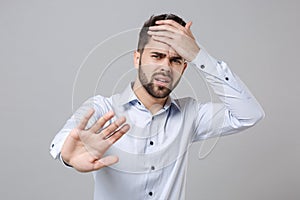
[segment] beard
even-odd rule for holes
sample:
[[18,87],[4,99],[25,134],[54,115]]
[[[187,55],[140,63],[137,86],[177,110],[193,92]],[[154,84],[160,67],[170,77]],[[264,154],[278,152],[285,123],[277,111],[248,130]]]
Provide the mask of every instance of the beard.
[[[156,98],[164,98],[168,96],[176,86],[178,84],[179,80],[178,79],[174,85],[173,87],[173,78],[170,74],[163,71],[154,73],[151,77],[151,79],[150,81],[148,80],[146,75],[143,70],[141,64],[140,66],[138,72],[139,79],[142,85],[148,93],[152,96]],[[156,76],[159,75],[167,77],[170,79],[170,83],[169,81],[167,88],[166,86],[155,85],[154,82],[154,77]]]
[[162,86],[155,86],[154,83],[150,82],[151,83],[143,84],[143,86],[150,95],[156,98],[164,98],[168,96],[172,91],[172,90],[166,87]]

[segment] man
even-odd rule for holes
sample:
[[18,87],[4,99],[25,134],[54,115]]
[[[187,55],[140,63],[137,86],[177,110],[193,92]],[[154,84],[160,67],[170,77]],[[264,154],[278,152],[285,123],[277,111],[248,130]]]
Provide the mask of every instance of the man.
[[[133,200],[148,199],[184,199],[188,150],[189,145],[194,142],[208,138],[231,134],[252,126],[265,116],[259,104],[240,80],[233,74],[225,63],[214,59],[204,49],[199,47],[191,31],[191,22],[186,23],[178,16],[171,14],[163,14],[152,17],[146,21],[140,32],[138,47],[134,55],[134,64],[138,71],[137,79],[128,86],[123,93],[114,95],[108,98],[99,95],[91,98],[83,104],[67,122],[63,129],[57,134],[51,145],[51,153],[54,158],[60,158],[64,164],[81,172],[93,172],[95,183],[94,199],[128,199]],[[222,103],[200,103],[191,98],[174,99],[169,95],[176,86],[187,67],[187,62],[191,62],[203,75],[205,79],[219,97]],[[77,123],[78,118],[82,119]]]

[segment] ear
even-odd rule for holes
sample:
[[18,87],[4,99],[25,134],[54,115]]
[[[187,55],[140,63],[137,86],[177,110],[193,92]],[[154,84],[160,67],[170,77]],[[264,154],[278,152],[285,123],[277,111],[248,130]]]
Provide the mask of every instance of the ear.
[[139,68],[140,56],[140,52],[136,51],[134,51],[134,65],[137,70]]

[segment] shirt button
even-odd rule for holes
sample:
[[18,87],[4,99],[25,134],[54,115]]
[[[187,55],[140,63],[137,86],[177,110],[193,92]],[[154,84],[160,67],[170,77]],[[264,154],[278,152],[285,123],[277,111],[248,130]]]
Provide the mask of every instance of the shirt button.
[[225,80],[228,81],[230,79],[227,77],[225,77]]
[[52,149],[55,145],[53,144],[51,145]]
[[153,192],[150,191],[148,194],[151,196],[153,195]]
[[205,65],[201,65],[200,68],[203,69],[205,68]]
[[153,166],[151,166],[151,170],[155,170],[155,167]]
[[150,141],[150,145],[154,145],[154,142],[152,141]]

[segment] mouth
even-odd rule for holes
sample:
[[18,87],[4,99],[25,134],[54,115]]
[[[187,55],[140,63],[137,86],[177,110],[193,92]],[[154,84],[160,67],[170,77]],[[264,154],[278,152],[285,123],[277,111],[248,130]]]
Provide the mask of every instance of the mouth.
[[170,84],[172,80],[169,76],[161,75],[156,75],[155,77],[154,75],[153,82],[153,83],[159,86],[163,86],[166,87]]

